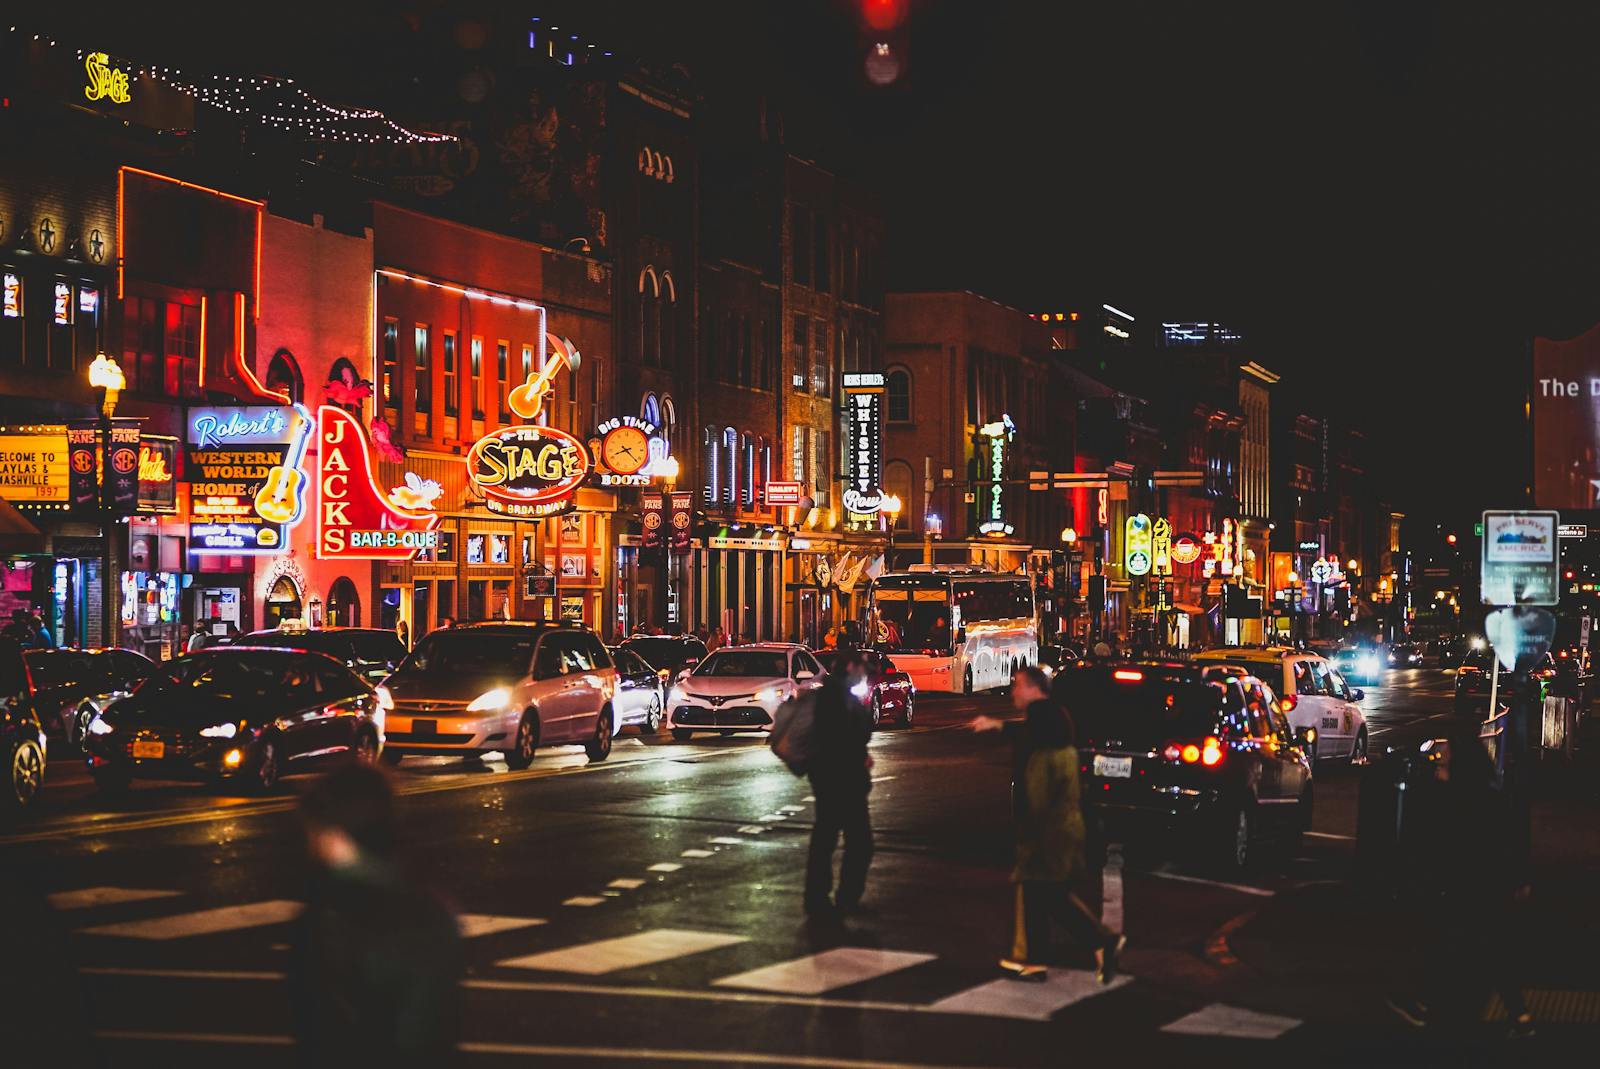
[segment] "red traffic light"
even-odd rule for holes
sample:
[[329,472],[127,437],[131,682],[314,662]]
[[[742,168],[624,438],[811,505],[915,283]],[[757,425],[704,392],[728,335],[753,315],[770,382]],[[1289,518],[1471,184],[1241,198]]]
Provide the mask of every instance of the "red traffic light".
[[1456,545],[1458,540],[1456,534],[1451,533],[1446,536],[1446,540],[1449,545]]

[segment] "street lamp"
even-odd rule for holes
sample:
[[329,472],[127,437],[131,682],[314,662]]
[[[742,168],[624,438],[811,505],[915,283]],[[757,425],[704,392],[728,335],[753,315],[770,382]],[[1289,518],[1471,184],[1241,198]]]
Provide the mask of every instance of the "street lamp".
[[113,637],[117,599],[113,593],[120,594],[120,584],[113,588],[113,540],[109,494],[108,454],[110,446],[111,422],[121,391],[126,387],[125,376],[114,357],[101,351],[88,368],[88,380],[91,387],[101,391],[100,414],[98,424],[96,464],[99,472],[98,501],[103,542],[101,564],[101,637],[103,645],[116,645]]
[[1288,585],[1291,595],[1290,609],[1291,623],[1291,640],[1297,638],[1297,619],[1300,613],[1300,600],[1302,587],[1299,572],[1291,571],[1288,576]]
[[883,496],[881,504],[882,511],[888,516],[888,545],[885,565],[887,570],[892,570],[893,566],[894,536],[895,530],[903,505],[902,501],[898,496],[891,493]]
[[[673,583],[673,532],[668,530],[663,532],[661,548],[663,556],[663,589],[662,624],[664,629],[670,628],[670,613],[674,594]],[[678,459],[670,454],[656,464],[656,473],[663,483],[668,515],[671,514],[671,497],[681,470]]]
[[1060,535],[1061,541],[1069,547],[1077,542],[1078,536],[1074,528],[1069,526],[1063,528]]

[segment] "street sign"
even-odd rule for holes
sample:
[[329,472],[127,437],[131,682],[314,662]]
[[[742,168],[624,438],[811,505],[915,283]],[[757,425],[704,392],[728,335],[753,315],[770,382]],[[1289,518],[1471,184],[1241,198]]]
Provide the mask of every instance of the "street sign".
[[1184,533],[1175,537],[1172,542],[1171,555],[1172,559],[1178,563],[1187,565],[1193,563],[1201,557],[1202,547],[1200,543],[1192,534]]
[[1556,630],[1555,615],[1545,608],[1520,606],[1497,609],[1485,617],[1485,632],[1499,662],[1507,671],[1518,672],[1527,671],[1540,663],[1551,648]]
[[1561,524],[1558,529],[1558,535],[1560,539],[1587,539],[1589,532],[1588,524]]
[[764,494],[765,504],[770,507],[798,506],[801,500],[803,488],[801,483],[797,481],[770,481],[765,484]]
[[1556,605],[1559,597],[1559,567],[1557,547],[1558,513],[1553,511],[1484,511],[1482,520],[1484,531],[1481,553],[1481,581],[1482,603],[1493,606],[1530,605]]

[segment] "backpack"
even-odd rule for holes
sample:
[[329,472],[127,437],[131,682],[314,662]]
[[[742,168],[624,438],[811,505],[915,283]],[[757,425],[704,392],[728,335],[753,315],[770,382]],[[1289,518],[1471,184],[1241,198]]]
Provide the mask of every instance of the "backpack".
[[806,775],[811,757],[810,744],[815,712],[816,695],[814,691],[806,691],[784,702],[775,713],[773,726],[769,734],[769,747],[797,778]]

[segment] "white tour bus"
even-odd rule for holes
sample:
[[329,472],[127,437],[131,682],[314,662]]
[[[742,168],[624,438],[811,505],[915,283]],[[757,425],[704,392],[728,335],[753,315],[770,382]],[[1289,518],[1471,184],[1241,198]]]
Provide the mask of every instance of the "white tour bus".
[[983,691],[1008,685],[1015,668],[1038,663],[1038,636],[1031,581],[1024,575],[1001,575],[978,567],[914,565],[908,572],[881,575],[872,583],[868,607],[868,638],[874,648],[890,655],[895,666],[909,674],[917,691]]

